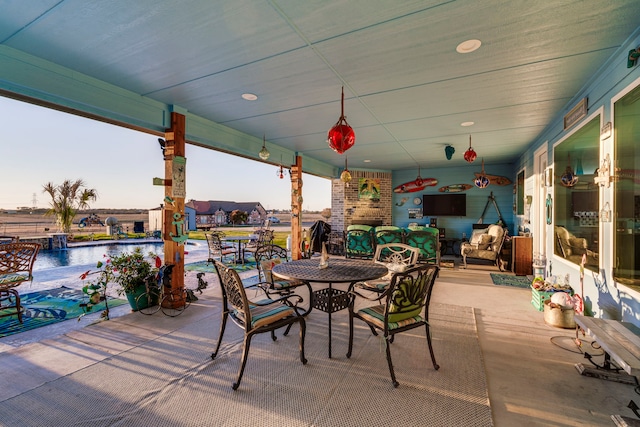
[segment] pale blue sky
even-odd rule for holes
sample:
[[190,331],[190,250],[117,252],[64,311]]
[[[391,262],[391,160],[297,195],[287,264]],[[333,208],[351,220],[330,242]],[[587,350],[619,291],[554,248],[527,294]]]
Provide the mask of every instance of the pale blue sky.
[[[0,184],[0,209],[11,209],[32,206],[35,194],[37,207],[48,207],[49,200],[42,190],[42,185],[50,181],[57,185],[66,179],[83,179],[88,187],[97,189],[100,198],[90,206],[96,208],[154,208],[164,201],[164,187],[151,185],[154,177],[164,178],[164,162],[156,136],[139,132],[6,98],[0,96],[0,151],[2,155],[3,178]],[[187,200],[224,200],[242,202],[260,202],[267,209],[290,209],[290,180],[276,177],[276,166],[246,159],[186,144],[187,170]],[[321,210],[331,206],[331,180],[303,174],[304,210]]]

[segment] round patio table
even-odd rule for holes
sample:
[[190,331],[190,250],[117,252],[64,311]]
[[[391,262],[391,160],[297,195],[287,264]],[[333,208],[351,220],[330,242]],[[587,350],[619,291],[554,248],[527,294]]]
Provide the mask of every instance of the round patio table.
[[345,309],[349,306],[350,299],[349,293],[341,290],[332,288],[332,283],[348,283],[353,284],[357,282],[377,279],[387,274],[388,270],[385,266],[366,260],[334,258],[329,258],[328,267],[323,269],[319,268],[320,259],[312,258],[282,263],[274,266],[272,272],[275,276],[289,280],[299,280],[309,283],[326,283],[329,287],[316,290],[311,293],[311,306],[321,311],[328,313],[328,321],[329,343],[328,354],[331,359],[331,313]]

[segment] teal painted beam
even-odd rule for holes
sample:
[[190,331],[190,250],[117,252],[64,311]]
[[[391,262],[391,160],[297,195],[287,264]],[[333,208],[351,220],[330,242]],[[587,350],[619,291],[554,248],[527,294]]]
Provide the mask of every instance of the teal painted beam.
[[[64,111],[94,118],[115,124],[158,135],[170,127],[170,112],[175,111],[186,116],[186,139],[190,143],[236,155],[253,160],[261,161],[258,154],[262,146],[262,139],[251,136],[195,115],[178,105],[168,105],[123,89],[113,85],[6,46],[0,46],[0,91],[52,105]],[[337,176],[339,169],[310,157],[303,156],[303,172],[332,179]],[[296,153],[273,144],[268,144],[271,155],[269,163],[279,164],[281,158],[284,165],[288,166],[294,162]]]

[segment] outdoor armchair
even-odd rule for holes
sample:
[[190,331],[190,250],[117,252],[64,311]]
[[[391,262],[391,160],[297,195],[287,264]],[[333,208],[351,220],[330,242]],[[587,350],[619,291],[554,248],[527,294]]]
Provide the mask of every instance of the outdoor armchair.
[[349,225],[345,235],[345,254],[346,258],[352,258],[369,259],[373,258],[375,251],[375,239],[373,227],[366,225]]
[[304,318],[296,312],[289,302],[288,296],[275,299],[265,299],[254,301],[248,299],[242,281],[237,272],[218,261],[214,261],[215,268],[221,285],[222,295],[222,316],[219,336],[215,350],[210,357],[214,360],[218,353],[224,333],[227,320],[229,317],[244,331],[243,352],[237,378],[232,387],[234,391],[239,387],[247,361],[251,340],[254,335],[261,333],[270,332],[272,340],[276,340],[275,330],[284,327],[288,328],[295,322],[300,323],[299,347],[300,359],[303,364],[307,363],[304,352],[304,342],[306,330],[306,324]]
[[470,241],[461,243],[461,254],[463,258],[463,262],[464,268],[467,268],[467,259],[472,259],[484,261],[488,261],[496,265],[501,272],[503,268],[500,256],[503,244],[507,234],[505,230],[501,225],[495,224],[491,224],[485,229],[477,229],[473,230]]
[[22,324],[22,313],[24,309],[21,305],[20,300],[20,296],[16,288],[25,281],[30,281],[33,279],[32,272],[36,257],[41,247],[40,243],[17,242],[12,243],[4,243],[0,244],[0,305],[1,317],[16,315],[18,316],[18,321]]
[[[259,281],[258,286],[264,289],[265,293],[269,295],[275,294],[279,296],[286,296],[297,295],[299,299],[291,301],[295,303],[295,308],[305,316],[311,311],[311,301],[310,303],[312,289],[309,283],[298,280],[287,280],[274,278],[272,274],[272,270],[275,265],[289,261],[288,255],[286,249],[274,244],[265,244],[257,248],[255,252],[255,258],[258,271]],[[303,297],[296,289],[304,286],[307,290]]]
[[439,230],[433,227],[426,227],[422,229],[415,229],[407,230],[404,243],[420,249],[420,254],[417,262],[439,265],[440,259],[440,253]]
[[376,244],[379,245],[390,243],[404,243],[405,238],[405,234],[403,229],[399,227],[395,226],[379,226],[374,228],[374,232]]
[[224,235],[218,232],[214,232],[210,233],[205,234],[208,245],[209,250],[209,254],[207,263],[213,263],[217,259],[222,262],[227,258],[232,257],[234,264],[236,261],[236,249],[232,246],[224,243],[221,239]]
[[265,230],[259,230],[255,232],[256,238],[248,242],[245,246],[244,250],[245,252],[254,253],[254,258],[256,250],[263,245],[272,244],[274,236],[273,230],[263,229]]
[[385,341],[386,354],[389,370],[394,388],[398,386],[392,362],[391,347],[394,335],[424,326],[429,351],[434,369],[438,370],[439,366],[436,362],[433,350],[430,328],[428,321],[429,305],[433,287],[440,267],[433,265],[420,265],[404,272],[394,273],[390,285],[384,295],[384,303],[363,308],[356,311],[356,300],[363,299],[371,301],[368,297],[360,294],[355,290],[350,291],[353,297],[349,305],[349,340],[347,358],[351,357],[353,345],[354,319],[358,319],[366,323],[374,335],[382,334]]
[[390,243],[388,244],[381,244],[376,247],[376,251],[374,257],[374,262],[386,266],[389,271],[388,275],[380,279],[363,282],[357,282],[354,287],[382,294],[388,289],[392,277],[394,273],[405,271],[416,264],[420,253],[420,249],[401,243]]

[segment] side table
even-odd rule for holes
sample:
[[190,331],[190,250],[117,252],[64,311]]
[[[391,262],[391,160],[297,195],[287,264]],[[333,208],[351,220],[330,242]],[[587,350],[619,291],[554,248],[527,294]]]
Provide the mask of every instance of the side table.
[[460,248],[460,239],[454,238],[439,238],[441,256],[446,255],[454,255],[457,257],[461,257]]

